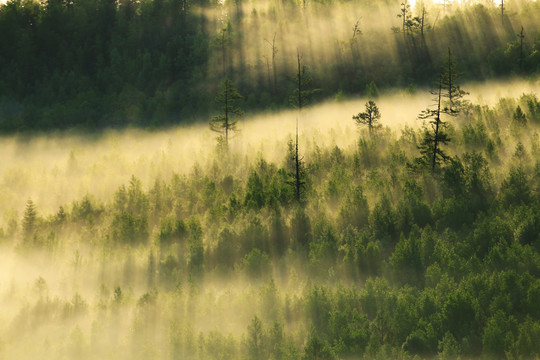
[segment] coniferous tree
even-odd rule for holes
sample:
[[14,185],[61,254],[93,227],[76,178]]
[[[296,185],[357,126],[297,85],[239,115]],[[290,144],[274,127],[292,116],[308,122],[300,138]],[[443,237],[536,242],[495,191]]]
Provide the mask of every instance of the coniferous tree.
[[369,134],[371,137],[374,130],[379,128],[382,126],[378,122],[380,121],[381,115],[378,107],[373,100],[369,100],[365,105],[366,111],[358,114],[359,115],[353,115],[352,119],[353,118],[358,126],[364,125],[368,126]]
[[[311,88],[312,78],[306,66],[302,64],[302,58],[299,52],[297,52],[297,60],[298,68],[296,77],[292,79],[295,81],[296,88],[290,98],[291,105],[298,109],[300,113],[305,105],[309,103],[310,97],[320,90]],[[294,169],[291,175],[292,180],[288,183],[293,186],[297,203],[301,202],[304,189],[305,189],[305,175],[303,159],[299,154],[298,135],[298,115],[296,121],[296,135],[295,139],[294,152],[292,151],[292,142],[289,143],[289,154],[294,163]]]
[[32,235],[35,230],[37,219],[37,211],[34,203],[31,199],[27,200],[23,219],[22,224],[24,240],[28,240]]
[[247,342],[249,359],[255,360],[257,359],[261,359],[264,357],[263,350],[263,329],[261,320],[255,315],[248,327],[248,337]]
[[443,84],[442,79],[442,75],[439,75],[438,90],[436,93],[436,105],[434,109],[425,109],[419,116],[420,119],[425,120],[429,119],[428,124],[424,124],[424,130],[423,137],[419,146],[421,156],[415,159],[417,165],[421,167],[429,167],[431,172],[433,175],[441,162],[449,160],[449,157],[440,146],[445,145],[451,140],[445,130],[447,124],[441,119],[441,115],[445,112],[441,105]]
[[225,79],[222,84],[223,90],[216,96],[216,102],[222,105],[221,107],[222,113],[213,117],[210,121],[210,126],[211,130],[221,134],[222,138],[226,147],[228,145],[229,133],[237,130],[237,119],[243,116],[243,112],[240,108],[235,106],[236,101],[243,99],[243,95],[240,95],[232,83],[229,79]]
[[295,199],[297,203],[301,203],[304,197],[305,188],[306,184],[306,180],[305,165],[303,159],[304,157],[299,155],[298,138],[298,124],[297,122],[295,142],[289,141],[288,146],[288,159],[291,165],[289,174],[290,178],[287,183],[294,188]]
[[313,80],[311,75],[307,67],[302,64],[302,57],[298,51],[297,54],[297,72],[296,76],[291,79],[295,83],[295,88],[292,95],[290,97],[290,102],[292,106],[300,111],[310,102],[312,95],[313,95],[321,90],[312,87]]
[[519,105],[518,105],[515,110],[513,114],[513,120],[516,124],[521,125],[526,125],[527,122],[527,118],[525,114]]
[[469,94],[462,90],[456,81],[462,76],[456,69],[456,65],[451,52],[450,48],[448,48],[448,55],[442,68],[442,76],[441,81],[444,92],[442,96],[448,99],[448,103],[443,107],[443,111],[451,115],[458,113],[463,103],[462,99],[464,95]]
[[412,27],[413,23],[412,19],[411,8],[409,2],[406,0],[401,4],[400,12],[397,16],[402,19],[402,31],[404,34],[409,32],[409,29]]

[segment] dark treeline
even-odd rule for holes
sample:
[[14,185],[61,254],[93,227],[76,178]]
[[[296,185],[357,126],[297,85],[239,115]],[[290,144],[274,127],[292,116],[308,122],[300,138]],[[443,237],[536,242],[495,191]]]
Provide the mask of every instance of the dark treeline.
[[407,86],[411,89],[430,83],[442,62],[448,47],[452,48],[465,78],[472,79],[538,73],[540,63],[539,6],[537,2],[505,2],[506,14],[494,5],[466,5],[461,8],[431,3],[417,5],[414,11],[396,1],[344,2],[307,2],[273,1],[257,3],[172,0],[135,1],[127,0],[52,0],[41,3],[30,0],[12,0],[0,6],[0,127],[3,132],[61,129],[75,127],[91,129],[128,126],[154,127],[208,117],[217,107],[213,100],[224,78],[229,77],[245,97],[244,110],[286,108],[292,84],[288,79],[295,74],[295,57],[298,47],[311,69],[316,86],[321,89],[320,99],[336,95],[363,94],[375,87]]
[[51,129],[78,126],[97,128],[127,125],[148,125],[176,122],[186,114],[193,114],[196,108],[203,108],[208,96],[200,86],[205,82],[205,66],[208,54],[208,37],[204,31],[203,19],[192,14],[186,1],[135,1],[93,0],[71,1],[52,0],[42,4],[37,2],[16,0],[0,6],[0,66],[1,126],[3,130]]

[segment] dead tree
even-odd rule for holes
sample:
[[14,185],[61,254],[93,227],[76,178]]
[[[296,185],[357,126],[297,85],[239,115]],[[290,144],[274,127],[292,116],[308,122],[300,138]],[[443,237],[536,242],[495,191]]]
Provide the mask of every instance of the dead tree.
[[278,50],[276,44],[276,35],[277,33],[275,31],[271,44],[269,40],[264,40],[271,46],[272,58],[273,81],[273,89],[274,93],[276,91],[277,83],[277,73],[275,61],[275,57],[278,52]]

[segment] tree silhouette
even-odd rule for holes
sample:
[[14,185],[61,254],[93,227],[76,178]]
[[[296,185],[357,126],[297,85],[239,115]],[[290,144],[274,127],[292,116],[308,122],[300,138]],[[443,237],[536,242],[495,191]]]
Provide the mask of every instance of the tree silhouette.
[[36,226],[37,218],[37,212],[36,207],[33,201],[31,199],[27,200],[24,214],[22,222],[23,234],[25,239],[29,239],[32,236]]
[[298,135],[298,122],[297,124],[296,131],[296,135],[294,145],[292,139],[288,144],[288,159],[291,161],[292,169],[289,174],[290,180],[286,182],[293,187],[295,196],[297,203],[301,203],[304,196],[305,189],[306,185],[306,180],[305,165],[303,160],[303,156],[299,156]]
[[520,49],[519,66],[519,70],[522,71],[523,71],[524,58],[523,49],[523,41],[525,37],[524,32],[523,26],[521,26],[521,30],[519,34],[517,34],[520,40]]
[[222,113],[213,117],[210,121],[210,129],[224,136],[225,147],[228,145],[229,135],[230,131],[236,131],[237,119],[238,118],[243,116],[243,111],[239,108],[235,106],[235,102],[244,98],[238,92],[232,83],[229,79],[225,79],[222,84],[222,91],[216,96],[216,102],[222,105],[221,107]]
[[449,156],[442,150],[441,145],[445,145],[451,140],[445,131],[446,125],[446,122],[442,121],[441,116],[444,112],[441,106],[443,84],[442,79],[442,75],[439,75],[438,90],[436,93],[437,97],[435,98],[436,104],[435,109],[426,109],[419,115],[419,119],[425,120],[430,119],[427,124],[424,125],[424,133],[419,148],[421,155],[420,157],[415,159],[417,165],[421,167],[429,167],[433,175],[441,162],[449,160]]
[[272,89],[274,93],[276,91],[277,83],[277,73],[275,59],[277,52],[278,54],[278,49],[276,45],[276,37],[277,33],[275,32],[273,37],[272,42],[269,41],[265,39],[266,42],[271,46],[272,58],[272,64],[273,78]]
[[316,89],[312,87],[313,80],[309,71],[307,67],[302,64],[302,57],[297,50],[297,60],[298,68],[296,76],[291,79],[295,84],[295,88],[292,95],[290,97],[290,102],[293,107],[299,109],[299,111],[308,104],[310,100],[312,95],[320,91],[320,89]]
[[[295,83],[296,87],[291,96],[290,101],[293,107],[297,108],[301,112],[303,107],[308,104],[311,96],[320,90],[311,88],[312,78],[306,66],[302,64],[302,58],[297,50],[297,62],[298,66],[297,75],[292,79]],[[292,142],[289,143],[289,151],[290,157],[294,162],[294,170],[291,176],[292,180],[288,183],[294,187],[296,201],[300,203],[302,198],[302,194],[305,188],[305,174],[303,162],[303,157],[299,156],[298,133],[298,115],[296,121],[296,133],[294,149],[293,150]]]
[[442,68],[441,86],[446,91],[441,96],[448,98],[448,104],[442,110],[450,115],[458,113],[462,103],[462,97],[468,93],[464,91],[457,84],[457,80],[461,77],[461,73],[456,70],[456,66],[450,48],[448,48],[448,55]]
[[406,34],[413,25],[411,10],[410,3],[406,0],[401,4],[400,13],[396,16],[402,19],[402,32]]
[[379,109],[375,102],[373,100],[369,100],[365,105],[366,111],[358,114],[359,115],[353,115],[352,119],[353,118],[358,126],[367,125],[369,130],[369,135],[372,136],[373,131],[382,126],[377,122],[380,120],[381,116]]

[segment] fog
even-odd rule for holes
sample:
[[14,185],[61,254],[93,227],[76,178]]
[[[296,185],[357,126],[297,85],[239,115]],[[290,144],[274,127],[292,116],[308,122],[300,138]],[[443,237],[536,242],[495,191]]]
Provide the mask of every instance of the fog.
[[[443,62],[449,47],[458,60],[458,69],[465,72],[476,71],[467,75],[472,78],[483,79],[498,75],[489,70],[487,64],[491,52],[499,47],[506,48],[509,42],[515,41],[521,25],[528,37],[525,43],[532,43],[539,19],[538,12],[532,9],[530,3],[520,2],[505,2],[506,18],[501,27],[499,2],[485,1],[423,1],[422,5],[426,10],[424,35],[405,41],[406,35],[401,32],[400,1],[374,2],[335,2],[330,7],[315,1],[296,2],[305,5],[293,6],[288,1],[238,1],[226,3],[221,7],[204,10],[208,32],[214,34],[213,53],[208,64],[209,74],[217,79],[227,76],[248,89],[258,89],[261,84],[283,89],[284,79],[294,74],[297,53],[301,54],[303,62],[318,76],[316,81],[328,97],[328,89],[357,93],[361,92],[366,83],[374,80],[379,86],[398,85],[405,87],[414,82],[409,76],[426,81],[422,73],[429,70],[430,66],[436,69]],[[414,6],[411,11],[413,16],[421,16],[422,6]],[[277,52],[274,60],[272,53],[273,43]]]
[[[150,187],[156,178],[168,181],[173,173],[181,175],[189,174],[196,163],[207,168],[213,163],[216,143],[215,136],[202,119],[199,124],[176,127],[160,131],[148,132],[137,130],[113,130],[89,136],[54,133],[35,136],[13,136],[0,138],[0,151],[3,155],[3,163],[0,169],[0,180],[3,190],[0,196],[0,217],[6,226],[12,216],[21,216],[27,199],[31,199],[36,203],[41,214],[54,214],[61,205],[66,205],[89,194],[101,201],[108,201],[120,185],[127,183],[132,175],[140,179],[145,187]],[[239,123],[239,132],[231,142],[233,152],[249,165],[261,155],[270,162],[282,164],[287,148],[286,143],[294,135],[297,113],[293,110],[276,113],[248,114]],[[304,111],[299,120],[300,144],[324,146],[336,144],[343,148],[353,147],[358,135],[352,116],[364,110],[365,98],[353,98],[337,102],[330,101],[310,107]],[[381,124],[399,132],[404,126],[419,127],[422,123],[417,118],[418,114],[433,102],[428,89],[416,89],[413,94],[400,90],[389,90],[376,99],[382,115]],[[540,93],[540,81],[506,80],[464,84],[462,88],[470,93],[466,98],[475,103],[494,106],[500,97],[516,98],[525,93]]]
[[[134,129],[112,130],[90,135],[64,133],[3,137],[0,141],[0,152],[3,156],[0,172],[0,206],[3,232],[9,236],[3,240],[0,251],[0,354],[7,359],[118,358],[193,358],[204,341],[230,345],[232,359],[245,341],[246,326],[256,313],[267,327],[284,316],[285,311],[295,312],[304,290],[313,281],[295,265],[295,259],[285,255],[280,266],[274,267],[258,281],[253,282],[244,276],[224,276],[217,270],[206,275],[203,287],[191,279],[171,284],[167,292],[155,293],[147,279],[152,257],[163,266],[166,252],[153,242],[117,251],[106,246],[97,246],[106,236],[90,222],[68,232],[62,246],[45,253],[19,247],[20,231],[10,231],[13,223],[20,225],[26,201],[33,199],[39,216],[46,218],[55,215],[61,205],[70,210],[70,204],[88,195],[98,204],[112,204],[115,192],[135,175],[146,192],[158,178],[168,183],[174,174],[195,178],[213,171],[215,164],[225,160],[223,154],[216,151],[216,139],[205,121],[196,124],[149,132]],[[308,164],[316,148],[330,148],[336,145],[352,153],[360,136],[351,116],[364,110],[365,98],[351,98],[317,104],[305,109],[299,116],[296,110],[246,115],[239,124],[239,131],[230,141],[231,170],[236,177],[246,177],[250,167],[260,159],[282,166],[286,155],[287,143],[293,136],[298,115],[300,148]],[[402,90],[396,89],[383,92],[375,100],[382,114],[381,123],[398,137],[405,127],[419,128],[423,123],[416,116],[433,102],[429,89]],[[523,93],[540,93],[540,80],[508,80],[463,84],[462,88],[470,93],[467,98],[475,104],[497,106],[501,97],[519,98]],[[291,342],[301,347],[309,330],[305,322],[292,316],[286,328]],[[330,270],[325,276],[331,285],[335,275]],[[149,239],[154,239],[158,233],[155,228]],[[171,356],[177,342],[179,352]]]

